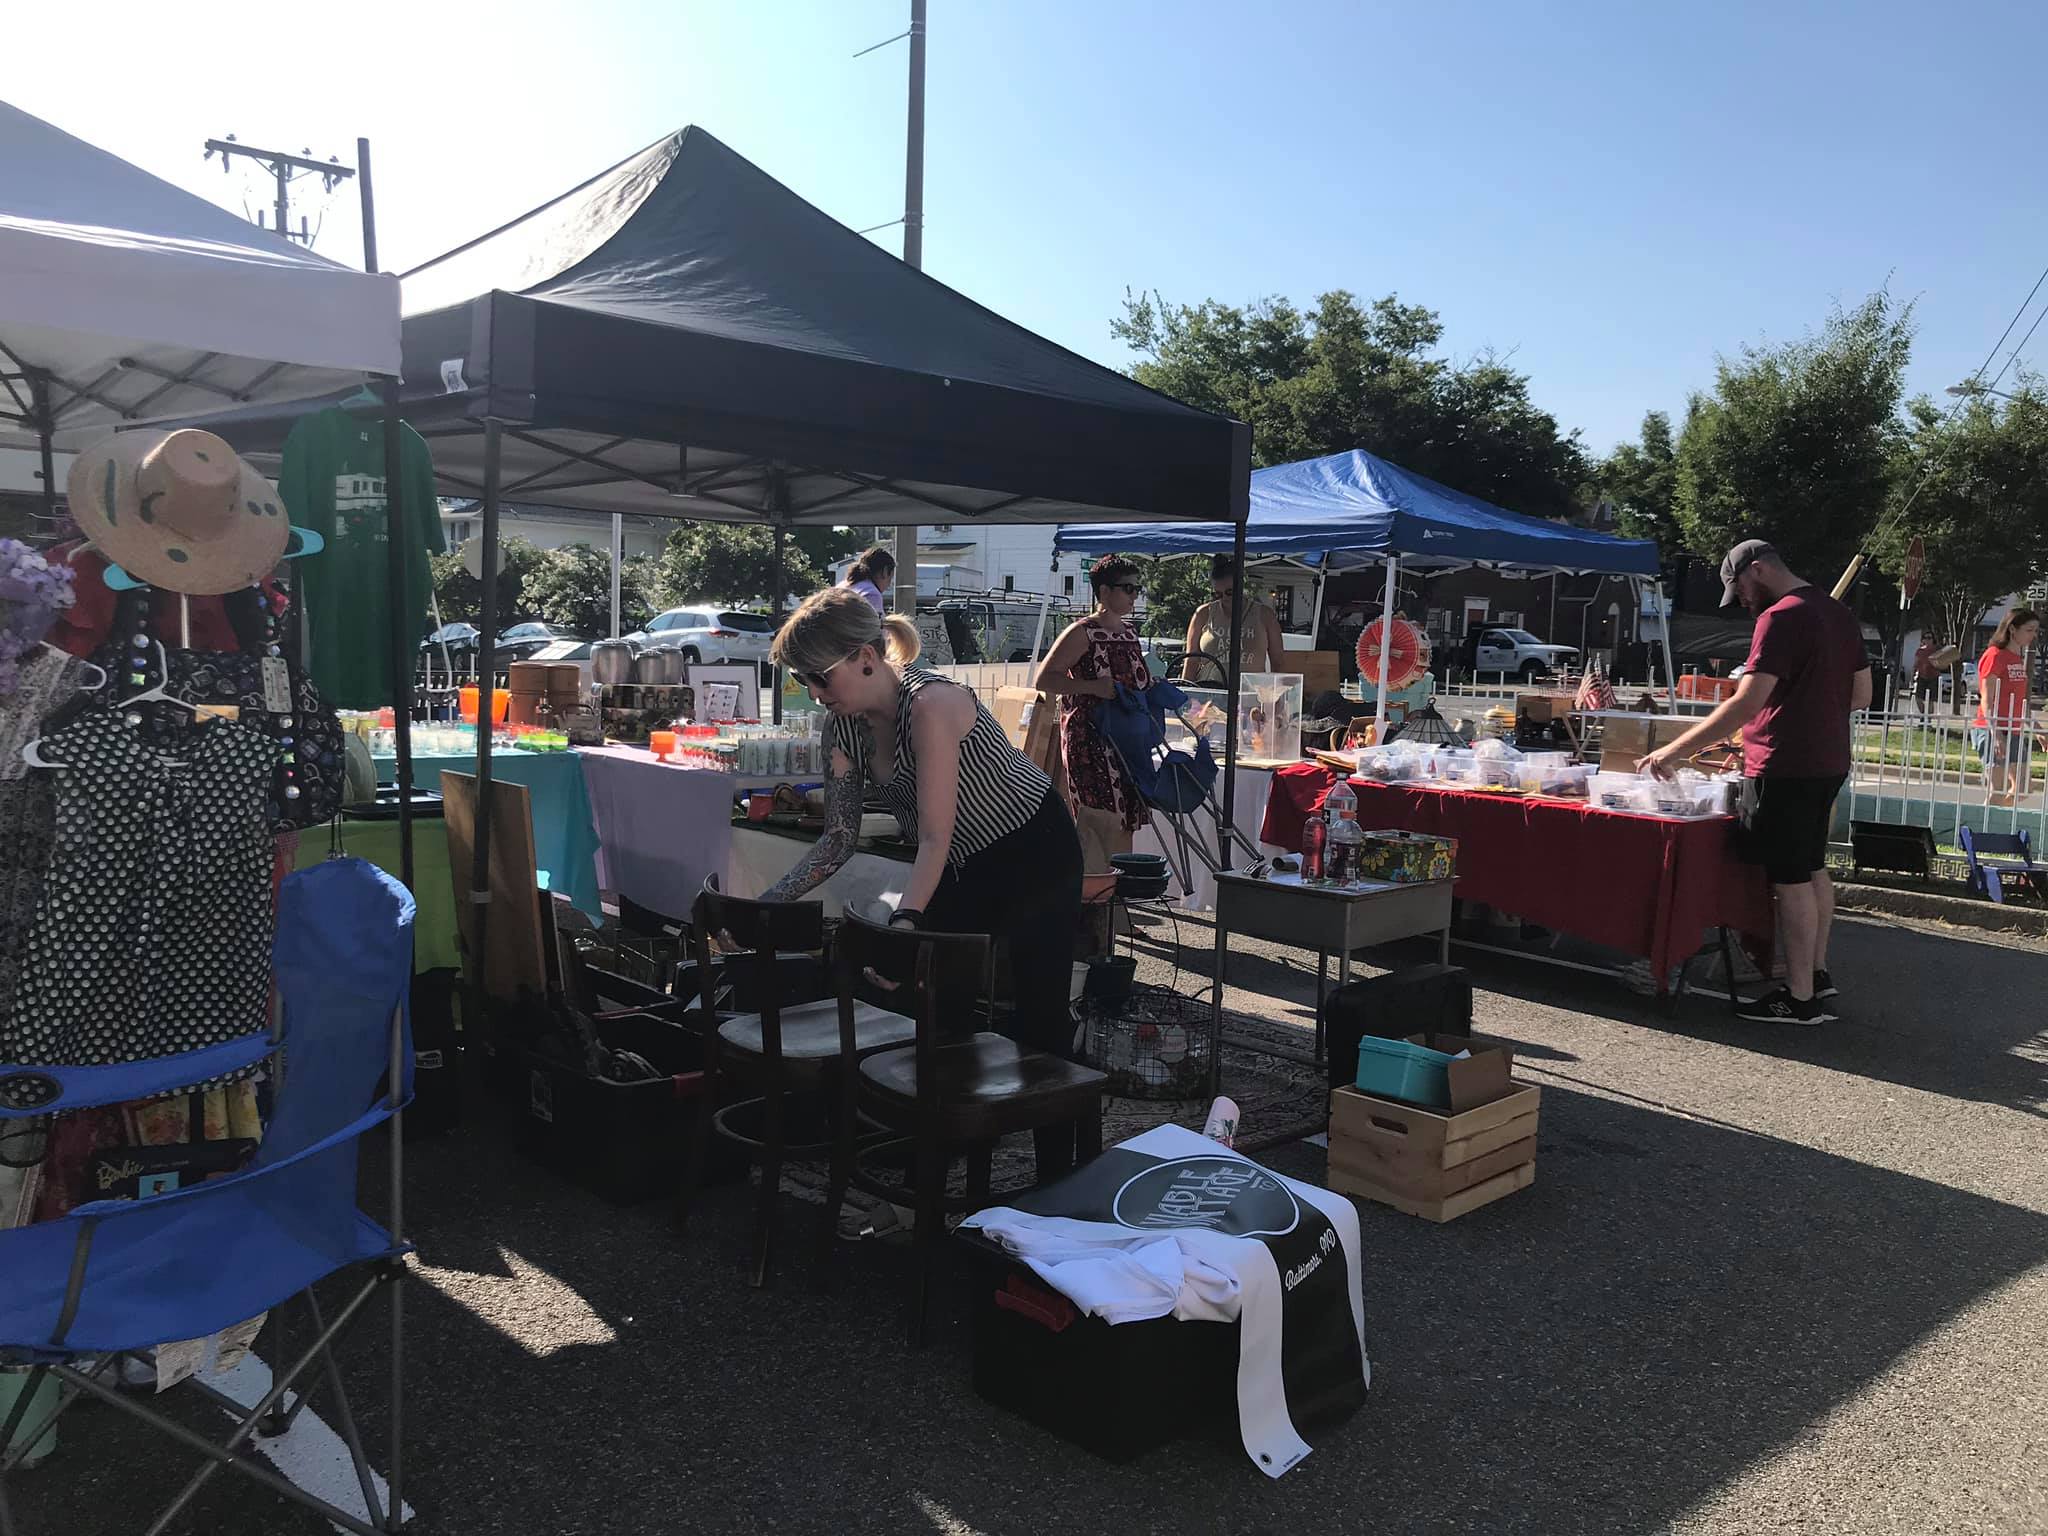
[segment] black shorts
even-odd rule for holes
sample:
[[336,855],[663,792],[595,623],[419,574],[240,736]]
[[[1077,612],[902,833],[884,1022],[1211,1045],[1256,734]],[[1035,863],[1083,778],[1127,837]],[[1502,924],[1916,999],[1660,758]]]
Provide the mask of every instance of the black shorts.
[[1833,809],[1845,776],[1819,777],[1753,777],[1745,780],[1742,812],[1743,854],[1748,862],[1763,866],[1772,885],[1805,884],[1814,874],[1825,869]]

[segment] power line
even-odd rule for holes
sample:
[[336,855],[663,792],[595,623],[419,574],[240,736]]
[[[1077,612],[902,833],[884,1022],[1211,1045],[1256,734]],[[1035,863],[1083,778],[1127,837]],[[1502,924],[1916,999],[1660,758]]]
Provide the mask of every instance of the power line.
[[[2048,314],[2048,305],[2044,307],[1988,386],[1982,382],[1982,377],[2048,280],[2046,265],[1979,367],[1975,369],[1940,424],[1949,426],[1968,400],[1997,387]],[[1902,522],[1942,461],[1947,447],[1943,444],[1923,462],[1920,474],[1909,495],[1896,511],[1885,516],[1871,531],[1832,592],[1838,600],[1845,597],[1861,573],[1871,546],[1893,525]]]
[[[312,160],[309,148],[298,155],[244,146],[231,135],[224,139],[205,140],[203,159],[210,160],[217,152],[222,159],[224,173],[230,172],[235,156],[248,157],[275,180],[274,216],[276,233],[310,247],[317,232],[309,230],[303,215],[299,232],[290,229],[290,189],[292,182],[307,174],[320,176],[325,191],[331,194],[340,183],[357,175],[354,167],[343,165],[332,157],[327,161]],[[254,222],[264,228],[260,213]]]

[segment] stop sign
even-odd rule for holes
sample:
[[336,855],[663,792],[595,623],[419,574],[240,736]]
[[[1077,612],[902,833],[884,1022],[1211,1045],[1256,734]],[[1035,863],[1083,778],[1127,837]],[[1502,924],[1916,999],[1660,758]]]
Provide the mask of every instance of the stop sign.
[[1917,536],[1911,540],[1904,567],[1902,583],[1902,598],[1904,603],[1910,605],[1917,597],[1925,567],[1925,552],[1924,539]]

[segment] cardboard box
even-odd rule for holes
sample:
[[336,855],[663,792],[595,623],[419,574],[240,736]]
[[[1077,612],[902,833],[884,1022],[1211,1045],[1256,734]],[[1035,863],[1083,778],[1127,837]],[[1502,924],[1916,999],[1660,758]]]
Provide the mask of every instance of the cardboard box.
[[1697,722],[1696,717],[1637,714],[1611,714],[1603,717],[1600,764],[1603,771],[1632,773],[1642,757],[1674,740]]
[[1037,690],[1023,687],[1002,687],[997,690],[992,712],[1013,745],[1049,774],[1064,796],[1066,790],[1059,732],[1059,706],[1057,700],[1040,694]]
[[1311,703],[1320,693],[1339,691],[1341,684],[1341,669],[1339,657],[1335,651],[1298,651],[1288,650],[1276,662],[1284,670],[1298,671],[1303,679],[1303,696],[1305,703]]
[[1447,1114],[1372,1096],[1345,1084],[1332,1091],[1327,1184],[1332,1190],[1372,1200],[1441,1224],[1533,1183],[1541,1088],[1514,1082],[1511,1052],[1463,1037],[1436,1035],[1412,1037],[1414,1043],[1449,1052],[1471,1050],[1472,1056],[1449,1064],[1451,1110]]
[[1367,830],[1360,853],[1360,878],[1399,884],[1454,879],[1457,839],[1394,829]]
[[1544,724],[1563,719],[1575,710],[1574,696],[1566,694],[1541,694],[1531,693],[1518,696],[1517,716],[1531,723]]

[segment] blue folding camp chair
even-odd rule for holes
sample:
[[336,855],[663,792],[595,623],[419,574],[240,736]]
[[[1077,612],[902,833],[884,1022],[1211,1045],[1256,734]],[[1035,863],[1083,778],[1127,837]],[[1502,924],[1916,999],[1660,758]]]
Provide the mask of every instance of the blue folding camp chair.
[[[1215,874],[1227,859],[1201,831],[1187,823],[1188,816],[1206,807],[1218,828],[1227,826],[1213,790],[1219,769],[1207,738],[1197,732],[1194,752],[1168,748],[1165,721],[1168,711],[1178,714],[1188,707],[1188,696],[1173,682],[1160,678],[1141,691],[1119,683],[1113,696],[1102,700],[1094,718],[1098,729],[1120,760],[1139,794],[1166,824],[1159,837],[1162,850],[1183,891],[1192,891],[1191,868],[1197,860]],[[1226,846],[1258,859],[1258,851],[1233,827],[1226,828]]]
[[[412,968],[413,899],[401,884],[361,859],[339,859],[293,874],[281,884],[273,955],[279,1007],[271,1030],[173,1057],[99,1067],[0,1067],[0,1117],[42,1115],[151,1097],[274,1060],[275,1111],[252,1161],[237,1173],[143,1199],[89,1203],[56,1220],[0,1233],[0,1363],[31,1369],[0,1436],[0,1536],[14,1536],[6,1481],[62,1412],[86,1393],[133,1415],[208,1458],[148,1531],[164,1531],[219,1468],[226,1466],[365,1536],[398,1530],[403,1510],[399,1445],[402,1263],[399,1112],[411,1093],[412,1055],[406,1007]],[[197,1377],[186,1383],[230,1411],[239,1422],[223,1443],[211,1442],[118,1388],[116,1361],[168,1342],[204,1338],[277,1307],[301,1295],[312,1325],[311,1342],[279,1365],[272,1389],[248,1409]],[[239,1452],[252,1433],[283,1428],[306,1399],[286,1393],[315,1364],[321,1368],[374,1525],[305,1492]],[[382,1285],[390,1289],[392,1332],[388,1497],[382,1510],[330,1346]],[[356,1206],[358,1139],[388,1122],[391,1141],[390,1230],[361,1213]],[[359,1263],[372,1267],[367,1282],[328,1320],[313,1293],[314,1284]],[[51,1418],[12,1444],[46,1375],[68,1388]]]
[[2024,827],[2012,833],[1975,832],[1965,824],[1959,828],[1961,844],[1968,862],[1967,887],[1972,893],[1996,903],[2003,904],[2010,889],[2030,894],[2048,901],[2048,868],[2034,863],[2030,835]]

